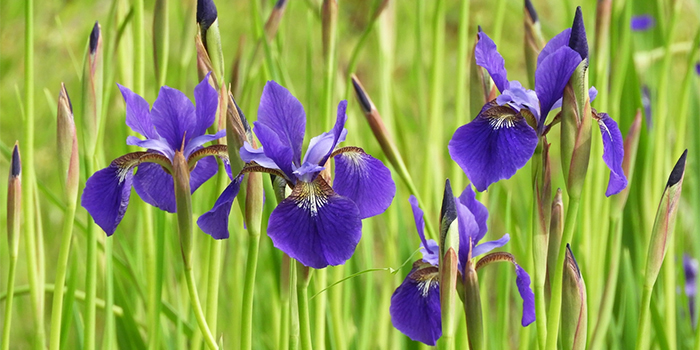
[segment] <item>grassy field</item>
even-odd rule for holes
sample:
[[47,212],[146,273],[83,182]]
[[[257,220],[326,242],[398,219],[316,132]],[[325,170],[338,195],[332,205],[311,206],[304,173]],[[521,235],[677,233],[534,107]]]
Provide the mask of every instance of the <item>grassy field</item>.
[[[141,150],[124,142],[136,134],[125,125],[126,107],[117,83],[136,92],[152,105],[162,85],[174,87],[192,99],[202,72],[195,39],[200,33],[196,19],[197,1],[146,0],[46,1],[1,1],[0,6],[0,170],[10,174],[13,145],[18,142],[22,165],[21,182],[0,175],[0,227],[7,227],[9,240],[0,238],[0,309],[4,311],[2,349],[62,348],[67,349],[201,349],[216,345],[223,349],[428,349],[393,327],[389,310],[392,294],[421,257],[409,196],[419,197],[430,239],[439,239],[444,182],[449,178],[456,196],[471,182],[451,157],[447,145],[457,128],[473,120],[486,102],[474,56],[478,25],[496,44],[511,78],[533,89],[526,45],[529,15],[522,0],[466,1],[451,0],[413,1],[371,0],[215,1],[219,20],[205,35],[216,81],[223,81],[251,125],[256,120],[264,85],[272,79],[288,89],[303,104],[307,117],[304,150],[312,137],[332,129],[338,102],[348,100],[345,146],[359,146],[389,167],[397,189],[392,204],[382,214],[363,220],[361,241],[346,264],[317,270],[300,267],[274,247],[266,233],[268,220],[277,203],[268,174],[262,174],[265,197],[259,236],[243,227],[247,208],[241,194],[231,209],[228,240],[215,240],[193,225],[190,262],[203,320],[194,310],[180,241],[184,217],[156,209],[132,191],[129,208],[114,234],[108,237],[79,203],[88,177],[122,155]],[[626,193],[605,197],[609,171],[602,160],[603,144],[595,121],[592,126],[590,159],[579,206],[572,206],[561,159],[559,124],[550,131],[551,189],[547,203],[561,187],[570,246],[584,282],[582,336],[576,339],[576,348],[700,349],[700,332],[690,319],[700,311],[684,259],[700,259],[700,56],[700,3],[692,0],[623,1],[532,0],[539,17],[537,28],[545,42],[572,25],[576,7],[581,5],[589,46],[588,84],[599,91],[590,107],[615,119],[625,140],[637,114],[641,119],[636,155],[626,147],[625,158],[631,162]],[[499,250],[509,252],[532,277],[537,306],[537,322],[521,327],[522,303],[511,264],[497,264],[479,270],[481,321],[484,342],[471,348],[506,349],[557,348],[557,323],[548,325],[549,282],[545,306],[535,279],[555,272],[536,269],[533,253],[553,240],[538,236],[533,176],[541,162],[532,160],[509,179],[498,181],[475,197],[489,209],[487,241],[509,234],[510,242]],[[57,119],[72,108],[78,142],[77,202],[65,182],[68,163],[57,135]],[[461,349],[478,336],[468,333],[461,298],[454,298],[451,315],[442,314],[443,332],[438,348]],[[191,199],[194,221],[210,209],[229,180],[222,172],[196,190]],[[360,80],[384,124],[392,146],[376,138],[353,88],[351,73]],[[666,206],[681,185],[667,186],[677,160],[688,149],[682,191],[675,209]],[[631,18],[648,14],[654,22],[647,30],[631,30]],[[564,324],[577,312],[565,295],[561,316]],[[66,283],[57,315],[54,296],[61,273]],[[89,39],[97,20],[100,27],[99,45],[91,49]],[[21,207],[8,202],[21,190]],[[558,346],[569,348],[567,336],[561,335]],[[63,82],[71,103],[60,97]],[[305,272],[310,273],[308,290],[302,285]],[[211,334],[209,341],[201,326],[204,319]],[[668,212],[677,212],[677,219],[662,220]],[[658,259],[658,278],[649,273]],[[467,297],[465,309],[475,310]]]

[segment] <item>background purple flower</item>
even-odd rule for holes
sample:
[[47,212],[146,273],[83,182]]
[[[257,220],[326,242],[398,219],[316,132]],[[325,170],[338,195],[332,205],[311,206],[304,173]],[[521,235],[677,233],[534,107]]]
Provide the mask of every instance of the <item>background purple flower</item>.
[[630,23],[630,28],[634,31],[645,31],[650,29],[655,26],[655,22],[654,17],[648,14],[641,14],[643,15],[632,16]]

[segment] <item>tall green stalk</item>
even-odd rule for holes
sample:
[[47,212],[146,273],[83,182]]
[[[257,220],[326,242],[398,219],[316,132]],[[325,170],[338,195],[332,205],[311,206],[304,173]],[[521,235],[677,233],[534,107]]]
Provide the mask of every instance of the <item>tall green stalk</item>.
[[23,163],[25,176],[22,182],[22,191],[24,198],[22,211],[25,218],[29,218],[24,223],[25,246],[27,261],[28,277],[31,288],[32,312],[35,323],[34,328],[34,341],[37,348],[45,348],[44,314],[43,309],[43,282],[39,278],[39,269],[44,268],[38,265],[36,239],[34,195],[35,182],[34,149],[34,138],[35,134],[34,125],[35,112],[34,89],[34,0],[26,0],[25,5],[25,44],[24,105],[25,117],[24,122]]
[[579,198],[575,198],[569,197],[569,201],[566,212],[565,229],[563,233],[558,256],[554,272],[549,312],[547,320],[547,344],[546,348],[553,350],[557,348],[557,337],[559,333],[559,323],[561,310],[562,294],[562,286],[564,263],[566,255],[566,244],[570,242],[573,236],[573,233],[576,227],[576,223],[580,201]]
[[245,215],[249,239],[243,300],[242,316],[241,349],[245,350],[252,348],[252,340],[253,310],[255,290],[255,283],[258,260],[258,254],[261,231],[261,227],[263,200],[263,181],[261,173],[252,173],[247,176]]
[[297,288],[298,310],[299,324],[300,332],[301,350],[313,350],[309,316],[309,310],[308,287],[310,277],[311,269],[296,261],[297,269]]

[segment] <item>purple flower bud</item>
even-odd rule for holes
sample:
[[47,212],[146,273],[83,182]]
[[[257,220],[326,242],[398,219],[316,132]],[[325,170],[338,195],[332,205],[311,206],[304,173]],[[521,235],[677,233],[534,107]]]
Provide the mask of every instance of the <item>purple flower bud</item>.
[[201,31],[204,32],[211,26],[218,16],[216,5],[214,4],[213,0],[197,0],[197,6],[196,19],[201,28]]
[[568,46],[577,52],[578,52],[582,59],[588,59],[588,45],[587,41],[585,28],[583,20],[581,7],[579,6],[576,11],[575,17],[571,28],[571,34]]

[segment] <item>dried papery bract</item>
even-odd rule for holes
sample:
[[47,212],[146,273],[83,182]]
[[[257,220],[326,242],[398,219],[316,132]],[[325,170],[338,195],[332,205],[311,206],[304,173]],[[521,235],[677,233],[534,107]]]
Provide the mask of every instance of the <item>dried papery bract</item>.
[[577,262],[569,245],[567,245],[565,265],[563,275],[562,313],[561,326],[562,348],[567,349],[581,350],[586,348],[587,326],[587,302],[586,287]]
[[685,170],[687,151],[686,149],[673,168],[663,193],[661,199],[656,215],[650,239],[643,282],[643,295],[637,334],[637,349],[647,349],[649,344],[645,344],[649,338],[643,333],[648,332],[648,315],[651,299],[651,294],[666,254],[667,246],[667,242],[673,239],[673,230],[674,230]]

